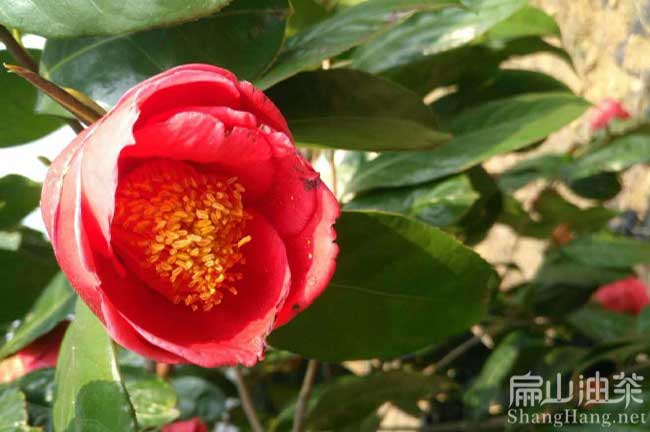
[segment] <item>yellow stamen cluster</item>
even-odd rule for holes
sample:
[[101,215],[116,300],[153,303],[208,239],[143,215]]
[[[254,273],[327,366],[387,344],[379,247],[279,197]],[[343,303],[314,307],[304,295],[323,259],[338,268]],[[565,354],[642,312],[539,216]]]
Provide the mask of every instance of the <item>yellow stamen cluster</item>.
[[186,163],[175,161],[152,161],[144,164],[126,175],[119,183],[116,194],[114,219],[112,224],[113,242],[126,264],[142,278],[174,303],[183,303],[195,310],[209,311],[221,302],[226,292],[237,294],[234,283],[243,277],[241,273],[233,270],[234,266],[245,263],[241,248],[253,239],[245,233],[246,221],[251,218],[243,209],[242,194],[245,190],[235,177],[227,178],[204,174]]

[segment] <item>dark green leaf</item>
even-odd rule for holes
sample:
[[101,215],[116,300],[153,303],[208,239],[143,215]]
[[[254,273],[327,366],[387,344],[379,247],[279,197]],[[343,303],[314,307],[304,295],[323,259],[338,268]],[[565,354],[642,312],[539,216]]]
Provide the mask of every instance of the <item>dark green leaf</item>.
[[5,295],[0,306],[0,323],[7,323],[20,318],[29,310],[35,300],[59,270],[50,245],[43,237],[41,233],[25,228],[10,232],[0,232],[0,270],[5,288],[10,291],[10,295]]
[[301,71],[320,65],[321,61],[337,55],[374,37],[400,24],[404,20],[418,11],[425,10],[436,10],[451,6],[457,6],[461,3],[457,0],[373,0],[345,9],[289,38],[276,63],[264,77],[256,82],[259,87],[264,89]]
[[169,383],[159,378],[152,374],[147,374],[138,370],[137,373],[124,373],[124,380],[125,386],[134,409],[139,428],[149,428],[158,427],[171,422],[177,418],[180,414],[176,407],[177,397],[175,390]]
[[632,316],[603,309],[602,307],[595,305],[587,305],[584,307],[571,313],[567,318],[568,322],[574,327],[593,340],[599,342],[615,342],[635,335],[636,331],[635,318]]
[[54,391],[54,369],[50,368],[46,368],[33,371],[26,375],[19,378],[15,381],[0,385],[0,392],[12,387],[20,390],[25,395],[29,417],[29,424],[33,426],[39,426],[44,428],[44,430],[51,430],[51,414]]
[[592,176],[571,180],[570,179],[568,185],[574,193],[586,198],[604,201],[614,198],[622,189],[622,185],[618,177],[617,173],[609,172],[603,172]]
[[23,432],[36,431],[36,429],[30,428],[27,424],[28,415],[27,417],[25,396],[22,392],[15,388],[8,388],[0,393],[0,431],[5,432]]
[[58,273],[50,282],[43,292],[38,298],[26,316],[13,325],[4,342],[0,347],[0,358],[16,352],[51,330],[60,322],[73,312],[76,298],[63,273]]
[[[418,62],[382,72],[383,76],[412,90],[424,97],[437,87],[443,86],[458,85],[468,87],[475,87],[493,79],[499,74],[499,65],[509,58],[543,52],[555,55],[570,63],[570,56],[562,49],[550,44],[540,37],[534,36],[507,40],[484,41],[479,44],[471,44],[430,56]],[[542,87],[539,91],[535,88],[540,83],[532,82],[532,86],[527,92],[548,91]],[[519,87],[516,83],[512,83],[515,90]]]
[[217,421],[226,410],[226,396],[221,389],[208,381],[202,378],[194,376],[182,376],[180,377],[174,377],[171,382],[178,395],[179,404],[178,405],[182,418],[186,418],[199,417],[210,423]]
[[23,176],[13,174],[0,178],[0,230],[12,229],[16,227],[24,217],[28,215],[33,210],[38,207],[40,198],[41,185]]
[[444,124],[462,111],[491,101],[527,93],[558,92],[570,92],[569,88],[563,83],[543,73],[523,70],[506,70],[495,71],[480,79],[467,79],[459,82],[457,91],[438,99],[431,105],[438,119]]
[[314,303],[291,322],[273,333],[270,338],[271,345],[307,356],[329,361],[371,358],[389,358],[403,355],[442,341],[481,320],[486,312],[485,298],[496,279],[494,271],[480,257],[446,234],[424,223],[388,213],[355,211],[343,213],[337,224],[337,240],[341,248],[337,263],[337,270],[328,288]]
[[602,232],[578,238],[562,248],[562,253],[574,260],[585,264],[597,267],[614,268],[629,268],[638,264],[646,264],[650,263],[650,242],[627,237],[617,236],[606,232]]
[[645,134],[631,134],[614,140],[606,146],[585,155],[575,161],[575,162],[567,171],[569,178],[573,180],[588,177],[604,171],[611,172],[619,172],[635,164],[650,162],[650,136]]
[[363,72],[342,69],[302,73],[269,89],[267,95],[275,102],[286,117],[295,140],[300,145],[370,151],[430,149],[448,141],[450,136],[432,129],[436,122],[429,108],[414,94],[391,82]]
[[[283,41],[288,5],[287,0],[239,0],[216,16],[176,27],[111,37],[93,37],[73,39],[47,40],[41,64],[42,71],[45,76],[60,85],[81,91],[100,103],[111,106],[128,89],[140,81],[178,65],[189,63],[204,63],[213,64],[230,70],[241,79],[253,80],[265,70],[275,57]],[[39,104],[39,112],[53,112],[54,108],[50,100],[42,100]]]
[[464,170],[493,156],[519,149],[543,139],[549,134],[557,130],[582,114],[588,105],[584,100],[571,94],[550,92],[537,94],[527,94],[499,100],[469,110],[454,118],[449,128],[456,135],[450,142],[435,150],[428,152],[415,152],[385,153],[367,164],[352,180],[349,186],[349,192],[358,192],[381,187],[394,187],[421,183]]
[[101,2],[90,0],[71,0],[63,4],[57,1],[26,2],[15,0],[0,0],[0,23],[10,27],[17,28],[27,33],[32,33],[48,37],[71,37],[87,35],[116,34],[140,30],[163,25],[169,25],[192,20],[211,14],[228,4],[230,0],[167,0],[163,2],[156,0],[142,0],[126,3],[119,0],[105,0]]
[[522,187],[535,180],[541,179],[552,180],[559,178],[564,167],[571,163],[571,156],[563,154],[547,154],[541,156],[525,160],[508,169],[499,176],[498,183],[500,188],[507,192],[513,192]]
[[445,227],[453,224],[466,213],[480,196],[473,188],[469,177],[465,174],[412,187],[396,188],[373,191],[360,195],[346,205],[346,209],[353,210],[380,210],[412,216],[420,219],[434,226]]
[[376,73],[399,67],[465,44],[480,36],[497,23],[503,21],[527,4],[525,0],[473,0],[467,9],[455,8],[439,11],[416,14],[400,25],[355,50],[352,56],[352,63],[354,67],[371,72]]
[[286,35],[291,36],[323,20],[329,16],[329,10],[316,0],[290,0],[293,12],[288,21]]
[[601,267],[587,263],[577,261],[557,250],[553,250],[546,256],[542,266],[537,273],[531,285],[532,302],[539,312],[556,316],[563,316],[565,312],[582,305],[589,297],[594,290],[600,286],[629,276],[632,271],[628,268],[617,269]]
[[[0,147],[7,147],[27,143],[44,136],[53,131],[62,125],[61,120],[51,116],[35,114],[35,109],[38,93],[37,89],[20,77],[9,73],[3,66],[0,70],[0,93],[4,97],[0,106],[0,117],[2,121],[0,128]],[[0,51],[0,64],[5,63],[12,64],[17,62],[5,51]],[[31,55],[38,56],[39,51],[30,50]],[[2,14],[2,6],[0,6],[0,17]]]
[[101,323],[82,301],[78,301],[76,309],[75,320],[70,326],[62,343],[58,360],[56,375],[56,391],[53,412],[54,428],[55,432],[89,431],[121,431],[128,432],[137,430],[134,412],[122,382],[115,356],[113,344]]
[[384,373],[378,373],[367,376],[348,376],[340,378],[332,383],[325,384],[319,393],[306,421],[307,427],[314,430],[340,430],[353,423],[358,423],[375,412],[385,402],[403,403],[416,407],[417,401],[431,396],[435,391],[440,390],[441,380],[437,377],[399,371],[392,371]]

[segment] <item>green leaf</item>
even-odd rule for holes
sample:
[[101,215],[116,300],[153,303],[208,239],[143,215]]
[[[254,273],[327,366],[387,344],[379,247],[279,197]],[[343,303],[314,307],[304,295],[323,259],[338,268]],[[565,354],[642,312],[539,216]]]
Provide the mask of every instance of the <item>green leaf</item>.
[[316,400],[312,407],[306,420],[307,428],[315,430],[340,430],[353,423],[358,423],[372,414],[384,403],[389,401],[398,404],[407,404],[416,408],[417,400],[429,398],[435,391],[440,390],[442,380],[438,377],[400,371],[391,371],[383,373],[377,373],[366,376],[345,376],[318,389]]
[[622,185],[618,176],[617,173],[609,172],[604,172],[594,175],[572,180],[568,180],[568,185],[574,193],[583,197],[591,199],[604,201],[614,198],[622,189]]
[[600,286],[629,276],[631,272],[629,268],[606,268],[575,260],[559,250],[553,250],[546,256],[542,265],[531,284],[531,301],[540,313],[563,317],[566,312],[584,304],[594,290]]
[[342,249],[337,261],[337,270],[329,286],[315,302],[288,324],[274,331],[268,340],[272,346],[326,361],[397,357],[440,342],[479,321],[485,316],[487,291],[496,280],[496,275],[490,266],[472,251],[441,231],[424,223],[396,215],[367,211],[344,212],[337,222],[337,241]]
[[569,179],[574,180],[591,176],[603,172],[620,172],[635,164],[650,162],[650,136],[645,134],[638,134],[634,133],[616,139],[605,146],[576,160],[574,164],[566,169]]
[[127,394],[122,383],[115,356],[113,344],[101,323],[84,303],[79,301],[76,308],[75,320],[70,326],[62,343],[58,360],[56,375],[56,391],[53,413],[54,432],[87,431],[137,431],[135,415]]
[[633,316],[607,310],[597,305],[586,305],[586,306],[571,313],[567,318],[568,323],[593,340],[597,342],[616,342],[630,337],[636,335],[636,324]]
[[313,0],[291,0],[292,14],[289,18],[286,32],[287,36],[291,36],[323,20],[329,16],[329,11],[320,2]]
[[15,388],[8,388],[0,393],[0,431],[5,432],[23,432],[36,431],[36,429],[30,428],[27,423],[28,418],[24,393]]
[[[9,73],[3,66],[0,70],[0,92],[3,96],[3,102],[0,106],[0,118],[2,118],[2,125],[0,129],[0,148],[27,143],[42,137],[62,126],[62,121],[54,117],[35,113],[38,90],[19,76]],[[12,64],[16,62],[7,51],[0,51],[0,64],[5,63]],[[38,57],[39,51],[29,50],[33,56]],[[2,0],[0,0],[0,17],[2,13]]]
[[20,221],[39,205],[41,185],[25,177],[18,175],[12,174],[0,178],[0,230],[4,230],[14,228],[20,223]]
[[521,331],[515,331],[506,337],[489,356],[475,380],[463,397],[465,404],[473,411],[472,416],[480,416],[486,413],[490,405],[494,402],[499,402],[504,384],[512,374],[518,362],[526,355],[538,359],[537,355],[531,356],[531,352],[537,353],[544,344],[543,341]]
[[73,312],[76,297],[63,273],[58,273],[50,282],[23,319],[13,324],[11,329],[4,342],[0,347],[0,359],[16,352],[50,331],[60,322]]
[[176,392],[170,384],[152,374],[143,373],[140,369],[131,373],[124,373],[124,380],[125,386],[134,409],[139,428],[150,428],[159,427],[175,420],[180,414],[179,410],[176,408],[177,398]]
[[436,122],[429,108],[413,93],[391,82],[363,72],[342,69],[302,73],[269,89],[266,94],[275,102],[286,117],[295,140],[300,145],[370,151],[431,149],[451,139],[449,135],[432,129]]
[[470,179],[466,174],[456,176],[412,187],[395,188],[373,191],[360,195],[346,205],[347,210],[379,210],[413,216],[435,226],[443,227],[451,225],[458,221],[471,207],[478,199],[480,195],[473,189]]
[[557,179],[561,177],[561,173],[564,167],[569,165],[572,161],[570,156],[565,154],[547,154],[540,156],[524,160],[518,163],[504,172],[499,176],[498,183],[500,188],[507,192],[513,192],[523,187],[532,181],[540,179],[551,180]]
[[[109,106],[115,103],[124,92],[140,81],[178,65],[190,63],[205,63],[217,65],[233,72],[241,79],[252,80],[259,76],[274,59],[283,41],[288,8],[287,0],[238,0],[216,16],[176,27],[110,37],[92,37],[72,39],[48,40],[45,47],[41,65],[44,76],[60,85],[81,91],[100,103]],[[40,112],[56,112],[50,100],[41,100],[38,107]]]
[[226,410],[226,396],[220,388],[208,381],[202,378],[194,376],[173,377],[171,383],[178,395],[179,404],[178,405],[182,418],[186,418],[199,417],[208,423],[212,423],[218,420]]
[[158,0],[144,0],[128,3],[118,0],[104,0],[100,2],[89,0],[70,0],[64,4],[54,1],[27,2],[15,0],[0,0],[0,23],[10,27],[17,28],[26,33],[32,33],[50,38],[61,37],[73,37],[89,35],[97,35],[118,34],[189,21],[212,14],[229,3],[229,0],[167,0],[162,2]]
[[484,33],[496,24],[512,15],[526,5],[526,0],[473,0],[467,9],[456,8],[417,14],[398,26],[355,50],[351,58],[353,67],[375,73],[393,69],[466,44]]
[[289,38],[277,61],[268,73],[262,78],[256,81],[257,86],[264,89],[304,70],[320,65],[322,60],[331,58],[372,38],[400,24],[408,17],[418,11],[427,10],[436,10],[451,6],[457,6],[461,4],[458,0],[373,0],[347,8]]
[[416,184],[432,180],[462,171],[493,156],[520,149],[543,139],[548,135],[564,126],[582,114],[588,106],[584,100],[571,94],[549,92],[536,94],[527,94],[499,100],[465,111],[453,119],[450,128],[455,135],[452,141],[430,152],[415,152],[385,153],[367,164],[352,180],[348,187],[348,192],[358,192],[383,187],[392,187]]
[[20,318],[28,311],[36,299],[58,271],[58,267],[50,245],[39,232],[26,228],[21,228],[20,230],[9,232],[0,232],[0,271],[5,289],[9,291],[11,295],[5,295],[0,305],[0,323],[7,323]]
[[459,82],[457,91],[437,99],[431,106],[437,117],[443,124],[462,111],[491,101],[528,93],[559,92],[570,92],[569,88],[563,83],[545,74],[532,71],[502,69],[489,73],[482,79],[464,79]]
[[605,232],[601,232],[590,235],[579,237],[561,249],[563,254],[578,262],[597,267],[614,268],[629,268],[638,264],[645,264],[650,263],[650,242],[639,240],[629,237],[618,236]]
[[529,5],[526,5],[513,14],[507,19],[497,24],[488,31],[486,37],[491,40],[505,40],[530,36],[552,36],[561,37],[560,29],[555,20],[550,16],[540,9]]

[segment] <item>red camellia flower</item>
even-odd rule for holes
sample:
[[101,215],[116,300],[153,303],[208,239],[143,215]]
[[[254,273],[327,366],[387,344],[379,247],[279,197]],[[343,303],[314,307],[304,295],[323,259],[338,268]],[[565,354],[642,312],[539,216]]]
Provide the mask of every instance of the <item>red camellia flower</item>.
[[206,425],[198,418],[192,418],[192,419],[184,421],[177,422],[167,425],[162,428],[162,432],[207,432],[208,430]]
[[600,287],[594,295],[595,300],[600,303],[606,309],[618,312],[634,314],[639,314],[642,309],[650,303],[647,290],[643,282],[636,278],[631,277],[626,279],[620,280]]
[[190,362],[206,367],[237,364],[253,365],[263,354],[267,334],[293,318],[320,294],[333,274],[337,252],[333,224],[340,212],[337,200],[295,148],[286,121],[273,103],[260,91],[224,69],[206,65],[184,65],[156,76],[130,89],[107,115],[84,131],[56,158],[49,170],[42,193],[42,212],[59,264],[82,299],[102,321],[112,337],[122,345],[145,356],[167,363]]
[[604,128],[614,119],[629,119],[630,115],[623,107],[619,101],[611,99],[605,99],[596,108],[590,118],[589,123],[592,130],[598,130]]
[[35,370],[56,366],[60,346],[67,327],[68,323],[64,322],[45,335],[40,337],[17,353],[5,359],[0,362],[0,383],[10,382],[23,376]]

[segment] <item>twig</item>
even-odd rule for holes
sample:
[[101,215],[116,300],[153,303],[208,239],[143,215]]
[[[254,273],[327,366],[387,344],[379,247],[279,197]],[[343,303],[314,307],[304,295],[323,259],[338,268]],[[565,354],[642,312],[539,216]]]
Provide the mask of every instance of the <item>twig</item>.
[[5,46],[14,59],[22,66],[36,73],[38,73],[39,66],[27,51],[14,37],[8,29],[1,25],[0,26],[0,40]]
[[292,432],[302,432],[304,428],[304,423],[306,418],[309,401],[313,387],[315,377],[318,367],[318,361],[311,359],[308,362],[306,371],[296,405],[293,424]]
[[468,350],[481,342],[481,337],[474,335],[455,348],[450,351],[434,365],[435,370],[440,370],[444,368],[450,364],[459,357],[464,354]]
[[53,99],[85,124],[89,125],[100,119],[104,112],[99,112],[95,109],[84,104],[65,90],[34,72],[30,70],[20,66],[5,64],[5,68],[10,72],[14,73],[20,76],[42,91]]
[[249,422],[253,432],[265,432],[260,422],[258,417],[248,389],[244,381],[240,367],[234,367],[235,379],[235,383],[237,388],[244,412]]

